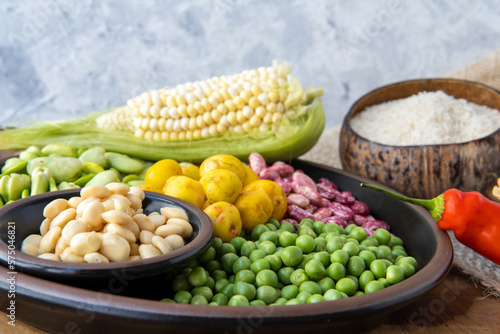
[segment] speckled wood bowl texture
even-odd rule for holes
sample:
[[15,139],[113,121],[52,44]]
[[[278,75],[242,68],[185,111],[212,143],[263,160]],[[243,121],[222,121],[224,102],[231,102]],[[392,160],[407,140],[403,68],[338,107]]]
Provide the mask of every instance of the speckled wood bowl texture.
[[434,78],[404,81],[381,87],[368,93],[355,102],[344,119],[340,133],[339,150],[342,165],[345,170],[370,179],[378,181],[408,196],[422,198],[433,198],[451,187],[464,191],[479,191],[489,197],[500,171],[500,129],[480,139],[456,144],[410,146],[392,146],[377,143],[362,137],[351,128],[350,122],[353,117],[370,106],[398,99],[406,98],[424,91],[442,91],[451,96],[496,109],[500,109],[500,91],[478,83],[462,80]]

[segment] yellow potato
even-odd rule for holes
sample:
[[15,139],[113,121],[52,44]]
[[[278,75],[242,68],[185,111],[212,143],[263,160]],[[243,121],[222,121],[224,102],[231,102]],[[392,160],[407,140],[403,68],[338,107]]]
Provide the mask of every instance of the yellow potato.
[[205,196],[204,192],[203,187],[200,182],[186,176],[180,175],[175,176],[171,176],[167,181],[163,189],[163,193],[170,196],[186,201],[194,205],[199,208],[201,208],[205,200]]
[[239,210],[241,217],[243,230],[247,233],[251,233],[254,227],[260,224],[265,224],[271,216],[273,212],[273,205],[270,198],[264,190],[260,189],[251,189],[253,190],[242,191],[234,203],[234,204]]
[[256,172],[253,171],[248,165],[244,164],[243,165],[246,175],[244,180],[243,187],[244,187],[254,181],[259,180],[259,177]]
[[163,188],[166,182],[171,176],[178,175],[182,175],[182,169],[178,162],[172,159],[163,159],[153,164],[147,171],[145,175],[145,184],[158,188]]
[[243,188],[242,192],[255,189],[260,189],[266,192],[272,203],[273,207],[273,211],[271,217],[280,220],[284,217],[287,207],[287,198],[285,193],[282,187],[277,183],[273,181],[269,180],[258,180],[252,182]]
[[226,169],[214,169],[206,172],[200,181],[204,189],[205,194],[210,204],[222,201],[233,203],[236,199],[242,188],[242,183],[236,174]]
[[187,176],[197,181],[201,180],[200,179],[200,169],[198,166],[191,163],[185,162],[181,162],[180,165],[184,176]]
[[224,242],[230,242],[234,238],[240,235],[242,227],[242,222],[239,211],[233,204],[226,202],[217,202],[204,209],[204,212],[209,216],[212,221],[214,230],[214,236],[220,238]]
[[209,170],[218,169],[226,169],[231,171],[236,174],[242,183],[243,185],[246,175],[244,165],[239,159],[231,155],[223,154],[219,154],[210,157],[204,160],[200,166],[200,176],[203,177]]

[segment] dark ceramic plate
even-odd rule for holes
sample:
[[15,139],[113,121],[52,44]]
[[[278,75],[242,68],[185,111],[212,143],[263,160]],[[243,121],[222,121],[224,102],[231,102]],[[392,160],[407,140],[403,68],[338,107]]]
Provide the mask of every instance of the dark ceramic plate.
[[[83,332],[128,333],[136,332],[163,333],[176,330],[185,334],[206,332],[221,333],[299,333],[332,330],[345,330],[349,332],[370,329],[388,320],[394,312],[408,305],[434,288],[444,279],[452,264],[453,252],[451,241],[446,233],[438,229],[432,217],[423,209],[401,202],[383,194],[360,187],[360,181],[369,181],[339,170],[301,161],[294,161],[293,165],[315,178],[325,177],[336,183],[341,190],[349,190],[360,200],[369,204],[372,215],[391,224],[392,232],[403,239],[409,253],[417,259],[422,267],[415,275],[400,283],[370,294],[339,300],[312,304],[269,307],[250,306],[243,307],[186,305],[165,303],[153,300],[109,294],[109,286],[103,286],[101,291],[93,291],[61,284],[19,273],[15,276],[16,300],[16,319],[43,330],[54,332],[79,331]],[[0,289],[9,291],[9,270],[1,267]],[[151,295],[158,290],[158,285],[144,284],[142,293]],[[5,311],[8,300],[2,297],[0,307]],[[156,300],[164,296],[157,292]]]
[[169,206],[182,208],[188,215],[189,220],[194,229],[192,235],[186,242],[186,246],[166,254],[152,258],[127,262],[117,262],[106,264],[72,263],[45,260],[20,252],[21,242],[30,234],[38,234],[40,224],[43,220],[42,212],[45,206],[56,198],[64,198],[68,199],[74,196],[79,196],[80,189],[72,189],[62,191],[45,193],[19,200],[0,208],[0,263],[4,266],[8,266],[9,242],[10,232],[15,229],[16,270],[30,275],[50,280],[87,288],[97,288],[115,278],[124,276],[130,284],[140,285],[143,280],[165,275],[194,258],[210,246],[213,233],[213,226],[208,216],[200,209],[188,203],[169,196],[151,192],[147,192],[143,204],[144,213],[159,212],[162,207]]

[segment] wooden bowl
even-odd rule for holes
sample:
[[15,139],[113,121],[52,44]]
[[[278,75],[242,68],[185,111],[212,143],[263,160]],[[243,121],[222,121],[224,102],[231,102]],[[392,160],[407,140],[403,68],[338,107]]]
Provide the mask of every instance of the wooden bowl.
[[341,130],[339,148],[341,163],[345,170],[380,182],[408,196],[422,198],[433,198],[451,187],[464,191],[479,191],[489,197],[500,171],[500,129],[480,139],[456,144],[405,146],[392,146],[377,143],[362,137],[351,128],[350,122],[353,117],[370,106],[393,100],[409,97],[420,92],[441,90],[451,96],[500,110],[500,92],[490,87],[474,82],[451,79],[421,79],[400,82],[379,88],[368,93],[355,102],[344,119]]

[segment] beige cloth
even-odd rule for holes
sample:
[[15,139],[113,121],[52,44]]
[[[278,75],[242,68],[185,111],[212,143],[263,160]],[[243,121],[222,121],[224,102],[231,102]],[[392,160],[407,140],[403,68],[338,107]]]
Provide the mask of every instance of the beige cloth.
[[[463,274],[469,277],[473,282],[484,286],[485,290],[485,295],[494,295],[500,298],[500,266],[499,266],[464,246],[456,240],[452,233],[450,233],[454,248],[454,261],[453,265]],[[479,82],[490,86],[500,90],[500,50],[483,59],[447,74],[446,77],[449,77]],[[307,160],[338,168],[342,168],[339,155],[338,144],[341,125],[338,125],[333,128],[327,130],[323,133],[318,142],[311,150],[301,157],[301,159]]]

